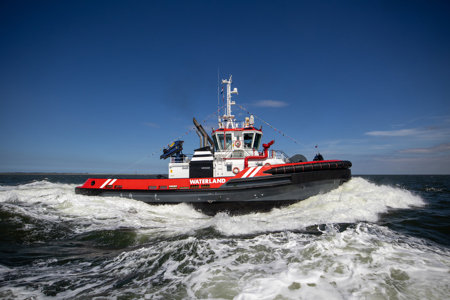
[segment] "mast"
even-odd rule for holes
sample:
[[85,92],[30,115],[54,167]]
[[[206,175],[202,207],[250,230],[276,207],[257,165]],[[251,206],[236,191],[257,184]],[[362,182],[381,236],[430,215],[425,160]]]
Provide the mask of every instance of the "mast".
[[225,79],[222,80],[222,84],[227,84],[227,106],[225,115],[222,118],[225,123],[226,120],[226,124],[225,127],[228,128],[235,128],[235,119],[234,115],[231,114],[231,105],[235,105],[235,101],[231,101],[232,94],[238,94],[238,92],[237,88],[232,89],[231,91],[232,76],[231,74],[229,80],[225,80]]
[[220,101],[219,103],[220,93],[220,86],[219,67],[218,70],[218,121],[220,125],[220,103],[219,105]]

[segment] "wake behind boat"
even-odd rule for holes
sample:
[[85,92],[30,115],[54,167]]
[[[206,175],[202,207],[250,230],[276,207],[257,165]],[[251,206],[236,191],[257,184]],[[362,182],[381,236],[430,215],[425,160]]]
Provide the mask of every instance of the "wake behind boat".
[[168,166],[168,175],[153,179],[136,179],[114,178],[104,179],[90,178],[81,186],[74,188],[77,195],[124,197],[156,205],[186,203],[208,215],[214,215],[218,212],[228,212],[233,215],[269,211],[273,208],[292,204],[318,194],[328,192],[351,179],[351,162],[339,160],[324,160],[319,153],[313,161],[307,161],[305,157],[299,154],[289,157],[282,151],[270,149],[274,141],[262,145],[263,151],[259,151],[263,133],[261,128],[255,128],[253,115],[238,123],[230,111],[235,102],[231,100],[232,94],[238,94],[237,88],[231,90],[232,76],[227,80],[222,80],[222,84],[227,84],[227,93],[226,113],[219,118],[218,130],[213,129],[210,137],[194,117],[194,123],[198,131],[202,147],[195,150],[192,157],[183,154],[183,141],[175,141],[168,149],[164,149],[161,159],[170,159]]

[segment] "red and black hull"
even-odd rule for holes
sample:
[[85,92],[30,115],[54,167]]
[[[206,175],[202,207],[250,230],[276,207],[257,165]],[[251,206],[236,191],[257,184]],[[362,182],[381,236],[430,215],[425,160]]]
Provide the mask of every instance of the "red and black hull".
[[[103,188],[95,186],[103,182],[98,178],[99,183],[95,183],[95,179],[90,179],[82,186],[75,189],[76,194],[95,196],[124,197],[145,202],[149,204],[157,205],[187,203],[207,215],[214,215],[219,212],[227,212],[234,215],[244,214],[252,212],[269,212],[272,208],[285,206],[295,203],[315,195],[328,192],[336,188],[343,183],[351,179],[350,162],[329,162],[313,163],[302,165],[314,165],[313,167],[307,166],[307,170],[298,168],[298,164],[291,164],[284,166],[261,167],[258,171],[262,176],[247,177],[244,169],[237,177],[218,179],[218,183],[191,185],[183,188],[169,184],[175,182],[183,185],[186,180],[193,184],[198,179],[143,179],[133,183],[133,179],[118,179],[113,182],[121,184],[109,187],[103,183]],[[157,183],[166,184],[164,189],[156,187]],[[213,182],[209,179],[199,179],[199,182]],[[126,183],[130,183],[128,189]]]

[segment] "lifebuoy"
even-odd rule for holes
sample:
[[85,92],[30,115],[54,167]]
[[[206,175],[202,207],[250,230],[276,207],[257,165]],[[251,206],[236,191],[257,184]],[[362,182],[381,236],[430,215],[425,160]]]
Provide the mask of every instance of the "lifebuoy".
[[233,168],[233,172],[234,174],[238,174],[240,171],[238,167],[234,167],[236,168]]
[[270,163],[266,163],[265,166],[270,166],[271,164]]
[[241,143],[238,139],[235,143],[235,145],[238,149],[241,145]]

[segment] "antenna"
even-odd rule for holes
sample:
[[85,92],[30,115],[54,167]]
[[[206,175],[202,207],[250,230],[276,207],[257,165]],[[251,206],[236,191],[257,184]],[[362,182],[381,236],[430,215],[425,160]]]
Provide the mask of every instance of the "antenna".
[[229,80],[222,80],[222,84],[227,84],[227,107],[226,114],[222,117],[225,119],[227,119],[227,125],[231,123],[232,127],[233,125],[234,116],[232,115],[231,114],[231,105],[233,105],[236,103],[233,101],[231,101],[232,94],[238,94],[238,92],[237,88],[234,88],[232,91],[231,88],[232,80],[232,76],[231,74]]
[[219,105],[220,101],[219,99],[220,97],[220,86],[219,67],[218,69],[218,121],[220,124],[220,103]]

